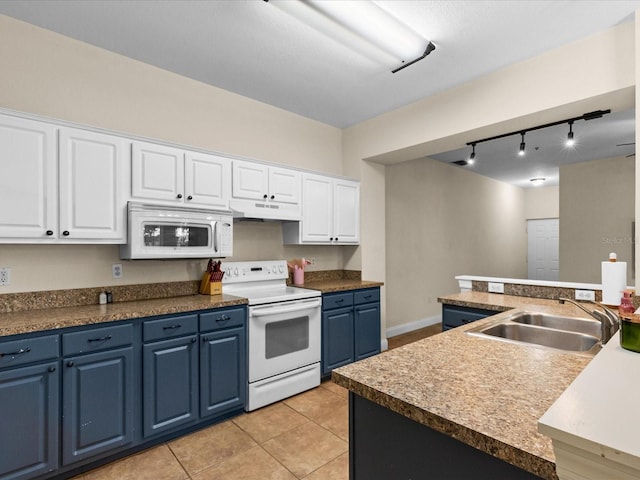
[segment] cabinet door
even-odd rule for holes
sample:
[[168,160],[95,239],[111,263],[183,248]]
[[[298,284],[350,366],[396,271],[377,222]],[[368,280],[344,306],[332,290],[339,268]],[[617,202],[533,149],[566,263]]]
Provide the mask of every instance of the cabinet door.
[[194,421],[198,419],[198,359],[197,336],[190,336],[143,345],[143,433],[144,437],[157,434]]
[[184,196],[184,151],[166,146],[143,142],[134,142],[132,146],[132,196],[138,198],[160,200],[181,204]]
[[335,243],[359,243],[360,196],[359,192],[360,188],[358,182],[339,179],[335,179],[333,188],[334,200],[333,233]]
[[352,308],[344,308],[342,309],[332,310],[323,312],[322,319],[322,374],[326,375],[330,373],[332,369],[354,362],[354,316]]
[[133,347],[119,349],[67,358],[63,360],[63,380],[62,459],[64,466],[79,460],[108,452],[120,446],[131,443],[133,439],[133,412],[134,402],[133,379]]
[[19,480],[32,478],[54,470],[58,467],[58,435],[59,417],[58,408],[59,390],[58,361],[50,363],[0,372],[0,403],[2,409],[0,419],[0,478],[7,480]]
[[269,167],[269,201],[280,203],[299,204],[301,195],[301,176],[300,172],[294,170],[274,167]]
[[231,174],[230,160],[225,158],[207,154],[194,152],[186,152],[185,157],[185,203],[210,207],[227,210],[229,209]]
[[59,237],[63,239],[76,240],[80,239],[105,240],[115,243],[126,243],[126,198],[125,189],[129,182],[129,142],[119,137],[70,128],[61,128],[59,135]]
[[355,361],[380,353],[381,334],[380,319],[380,305],[378,302],[356,306],[354,311]]
[[266,201],[268,198],[268,166],[257,163],[240,161],[233,161],[232,196],[236,198],[241,198]]
[[57,229],[57,177],[56,128],[49,124],[7,116],[0,115],[0,206],[0,238],[19,239],[41,239],[52,238]]
[[310,174],[303,174],[303,218],[301,223],[302,233],[302,242],[329,243],[332,236],[333,224],[333,209],[332,178]]
[[235,328],[201,335],[200,365],[201,369],[200,398],[200,414],[201,418],[220,414],[232,409],[244,407],[247,385],[246,373],[245,334],[244,328]]

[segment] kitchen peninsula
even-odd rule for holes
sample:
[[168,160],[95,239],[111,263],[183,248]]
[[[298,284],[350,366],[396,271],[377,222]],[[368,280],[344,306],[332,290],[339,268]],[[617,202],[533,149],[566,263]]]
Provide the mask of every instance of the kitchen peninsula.
[[[411,478],[502,479],[556,479],[555,459],[550,438],[538,433],[538,420],[591,360],[590,356],[482,338],[465,333],[475,326],[511,315],[505,312],[478,321],[341,368],[333,372],[333,381],[350,390],[351,479]],[[456,304],[485,308],[495,304],[494,310],[514,309],[580,317],[585,315],[575,307],[549,300],[474,292],[451,295]]]

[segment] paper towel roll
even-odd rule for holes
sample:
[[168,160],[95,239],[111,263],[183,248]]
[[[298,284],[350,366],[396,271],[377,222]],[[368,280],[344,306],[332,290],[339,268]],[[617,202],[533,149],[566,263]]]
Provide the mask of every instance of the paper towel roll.
[[626,262],[616,262],[604,261],[602,264],[602,303],[615,306],[620,305],[623,290],[626,290]]

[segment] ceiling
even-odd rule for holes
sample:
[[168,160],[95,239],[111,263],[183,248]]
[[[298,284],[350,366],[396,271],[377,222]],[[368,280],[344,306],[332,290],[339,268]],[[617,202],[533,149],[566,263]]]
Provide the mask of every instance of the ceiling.
[[[390,71],[397,66],[357,51],[291,16],[276,1],[250,0],[91,0],[1,0],[1,13],[126,56],[340,128],[344,128],[481,76],[510,64],[518,62],[632,19],[640,1],[592,1],[576,0],[522,1],[497,0],[437,1],[402,0],[374,2],[437,47],[428,57],[394,74]],[[627,134],[624,141],[602,138],[602,145],[613,145],[609,153],[620,150],[614,144],[631,142]],[[587,147],[576,149],[576,158],[585,158]],[[540,156],[546,151],[547,142],[540,140]],[[453,152],[451,158],[460,156],[463,152]],[[592,122],[606,123],[608,118]]]

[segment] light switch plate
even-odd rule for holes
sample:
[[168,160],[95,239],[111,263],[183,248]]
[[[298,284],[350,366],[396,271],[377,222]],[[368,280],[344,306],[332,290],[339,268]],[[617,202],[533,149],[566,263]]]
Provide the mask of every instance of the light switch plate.
[[488,285],[488,291],[491,293],[504,293],[504,283],[489,282]]
[[575,290],[575,299],[578,300],[586,300],[595,301],[595,292],[591,290]]

